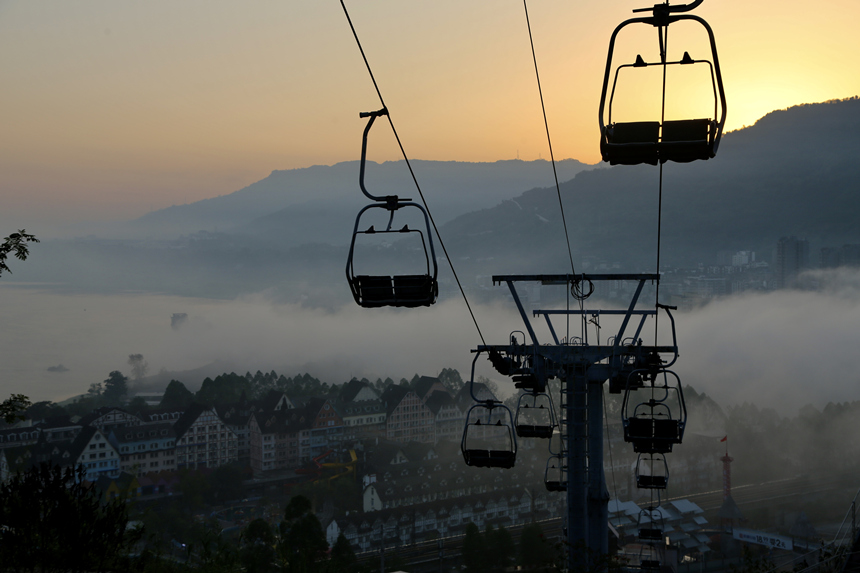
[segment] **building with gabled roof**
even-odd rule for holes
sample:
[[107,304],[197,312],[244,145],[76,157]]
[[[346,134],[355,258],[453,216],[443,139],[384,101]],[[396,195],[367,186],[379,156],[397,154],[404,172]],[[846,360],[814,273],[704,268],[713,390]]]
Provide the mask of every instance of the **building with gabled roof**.
[[345,439],[353,439],[384,436],[385,432],[385,409],[379,395],[375,389],[365,382],[353,378],[351,381],[343,385],[336,401],[337,410],[343,419]]
[[343,419],[338,412],[333,401],[326,398],[313,397],[308,399],[303,407],[304,414],[307,418],[312,420],[306,451],[307,459],[315,457],[336,446],[343,440],[344,430]]
[[141,418],[120,408],[107,406],[98,408],[81,418],[78,423],[82,426],[91,426],[99,429],[106,434],[114,429],[138,425],[142,423]]
[[41,432],[39,427],[28,426],[30,427],[10,428],[0,429],[0,449],[13,448],[26,445],[32,445],[37,443]]
[[435,438],[434,433],[434,414],[424,403],[415,392],[403,385],[391,384],[382,395],[381,399],[386,409],[386,439],[402,442],[416,441],[423,442],[433,442]]
[[184,410],[173,408],[156,408],[142,414],[141,416],[143,423],[148,423],[164,421],[168,421],[175,423],[183,414]]
[[454,441],[460,441],[463,434],[465,423],[465,415],[463,411],[448,392],[436,391],[426,399],[425,404],[433,413],[434,419],[435,443],[441,440]]
[[208,408],[198,404],[191,404],[175,424],[174,428],[176,435],[176,469],[193,469],[214,468],[238,461],[237,436],[221,419],[213,408]]
[[120,470],[139,477],[147,474],[166,470],[171,471],[176,470],[176,432],[173,424],[167,421],[115,429],[109,434],[108,439],[120,454]]
[[302,409],[295,408],[268,411],[260,410],[252,413],[249,421],[250,467],[256,473],[300,467],[308,455],[302,448],[302,443],[309,443],[313,419]]
[[450,394],[450,390],[436,377],[421,376],[415,384],[413,390],[419,398],[426,402],[428,398],[437,392],[442,392]]
[[[215,410],[224,422],[237,436],[237,440],[238,462],[242,465],[247,467],[250,463],[250,431],[249,426],[251,415],[255,410],[259,410],[261,406],[243,399],[236,403],[219,405],[215,405]],[[282,399],[286,399],[285,395],[281,394]],[[280,403],[280,398],[275,401]]]

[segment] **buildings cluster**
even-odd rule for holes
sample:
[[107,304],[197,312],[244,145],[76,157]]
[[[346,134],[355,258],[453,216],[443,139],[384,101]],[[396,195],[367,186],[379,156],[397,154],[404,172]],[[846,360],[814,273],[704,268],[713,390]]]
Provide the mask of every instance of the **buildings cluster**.
[[87,480],[96,481],[101,477],[116,478],[123,472],[141,478],[184,469],[211,469],[235,462],[258,475],[266,472],[299,468],[331,450],[366,439],[433,444],[443,441],[459,441],[464,422],[464,413],[472,402],[467,386],[454,393],[436,378],[422,377],[412,386],[391,384],[382,393],[365,381],[353,380],[341,386],[335,397],[290,397],[278,390],[270,390],[259,398],[208,407],[194,403],[183,409],[153,409],[137,415],[118,407],[103,407],[74,421],[66,417],[56,417],[0,430],[0,479],[5,480],[14,472],[44,461],[63,467],[84,466]]

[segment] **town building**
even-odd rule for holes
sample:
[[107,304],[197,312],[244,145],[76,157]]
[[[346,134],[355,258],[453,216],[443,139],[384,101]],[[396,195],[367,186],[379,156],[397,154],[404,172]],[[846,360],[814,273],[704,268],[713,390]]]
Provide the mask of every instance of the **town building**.
[[150,424],[143,424],[138,426],[115,429],[109,435],[109,440],[120,454],[120,470],[139,477],[146,474],[176,469],[176,436],[174,425],[170,422],[157,422]]
[[405,386],[392,384],[383,392],[381,399],[386,409],[386,439],[402,442],[416,441],[421,442],[433,442],[435,437],[434,426],[434,414],[424,403],[416,393]]
[[214,468],[238,461],[237,435],[220,419],[214,409],[205,407],[198,404],[192,404],[176,422],[174,428],[176,439],[176,469],[191,469]]

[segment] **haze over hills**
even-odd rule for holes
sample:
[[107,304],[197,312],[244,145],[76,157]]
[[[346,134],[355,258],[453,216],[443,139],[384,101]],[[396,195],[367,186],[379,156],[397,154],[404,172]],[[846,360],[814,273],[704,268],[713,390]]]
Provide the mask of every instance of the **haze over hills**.
[[[151,238],[145,241],[89,239],[43,242],[36,255],[8,279],[26,282],[50,282],[67,289],[93,291],[130,290],[225,298],[269,289],[276,299],[327,306],[349,299],[343,271],[355,214],[366,202],[357,185],[358,162],[280,172],[231,195],[151,213],[133,223],[137,232]],[[860,189],[860,102],[857,98],[774,111],[751,126],[725,135],[716,159],[664,166],[662,239],[664,266],[711,264],[720,250],[754,250],[766,260],[779,237],[793,234],[810,240],[811,249],[860,242],[857,196]],[[484,164],[415,161],[416,173],[440,224],[442,235],[468,289],[482,273],[567,272],[569,267],[557,199],[548,162],[509,161]],[[590,169],[575,161],[561,162],[560,176],[576,175],[561,185],[577,270],[588,270],[592,264],[617,262],[624,271],[653,270],[656,244],[658,168],[648,166]],[[418,199],[402,161],[368,166],[367,188],[378,194],[398,193]]]
[[[359,188],[359,161],[348,161],[332,165],[272,172],[268,177],[231,194],[155,211],[131,222],[131,228],[140,236],[179,236],[199,231],[259,233],[290,245],[318,242],[331,242],[330,230],[348,227],[351,231],[356,211],[368,202]],[[553,175],[550,163],[544,160],[529,161],[511,160],[483,163],[414,160],[410,162],[439,224],[464,213],[493,206],[534,186],[551,183]],[[381,163],[368,161],[364,185],[374,195],[398,195],[420,201],[405,162],[401,160]],[[560,180],[570,180],[580,171],[594,167],[572,159],[557,162]]]

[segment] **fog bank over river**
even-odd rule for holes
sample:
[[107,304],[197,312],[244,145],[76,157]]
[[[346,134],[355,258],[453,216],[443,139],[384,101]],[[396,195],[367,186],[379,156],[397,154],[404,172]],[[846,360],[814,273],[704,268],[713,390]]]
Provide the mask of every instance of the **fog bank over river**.
[[[112,369],[131,375],[127,362],[129,354],[144,354],[151,374],[195,369],[213,363],[238,373],[273,370],[288,376],[307,372],[327,383],[342,383],[353,377],[411,378],[413,374],[436,375],[444,367],[456,368],[467,379],[472,357],[470,351],[481,342],[462,301],[456,298],[428,308],[404,310],[362,309],[350,304],[336,312],[272,303],[264,293],[229,301],[144,294],[103,295],[63,294],[37,288],[2,285],[0,289],[0,393],[22,392],[35,400],[59,400],[85,392],[91,383],[103,381]],[[709,394],[724,405],[751,401],[791,415],[808,402],[819,407],[830,401],[860,400],[860,387],[854,358],[860,337],[860,276],[855,270],[815,274],[822,288],[816,291],[784,291],[716,300],[701,308],[676,314],[680,352],[676,369],[683,382]],[[512,304],[476,305],[475,312],[488,344],[504,344],[511,330],[523,330]],[[186,321],[171,327],[173,313],[187,313]],[[500,382],[505,392],[511,386],[486,368],[481,371]],[[194,389],[202,380],[181,380]],[[600,303],[590,299],[586,305],[596,308]],[[542,341],[549,338],[538,329]]]

